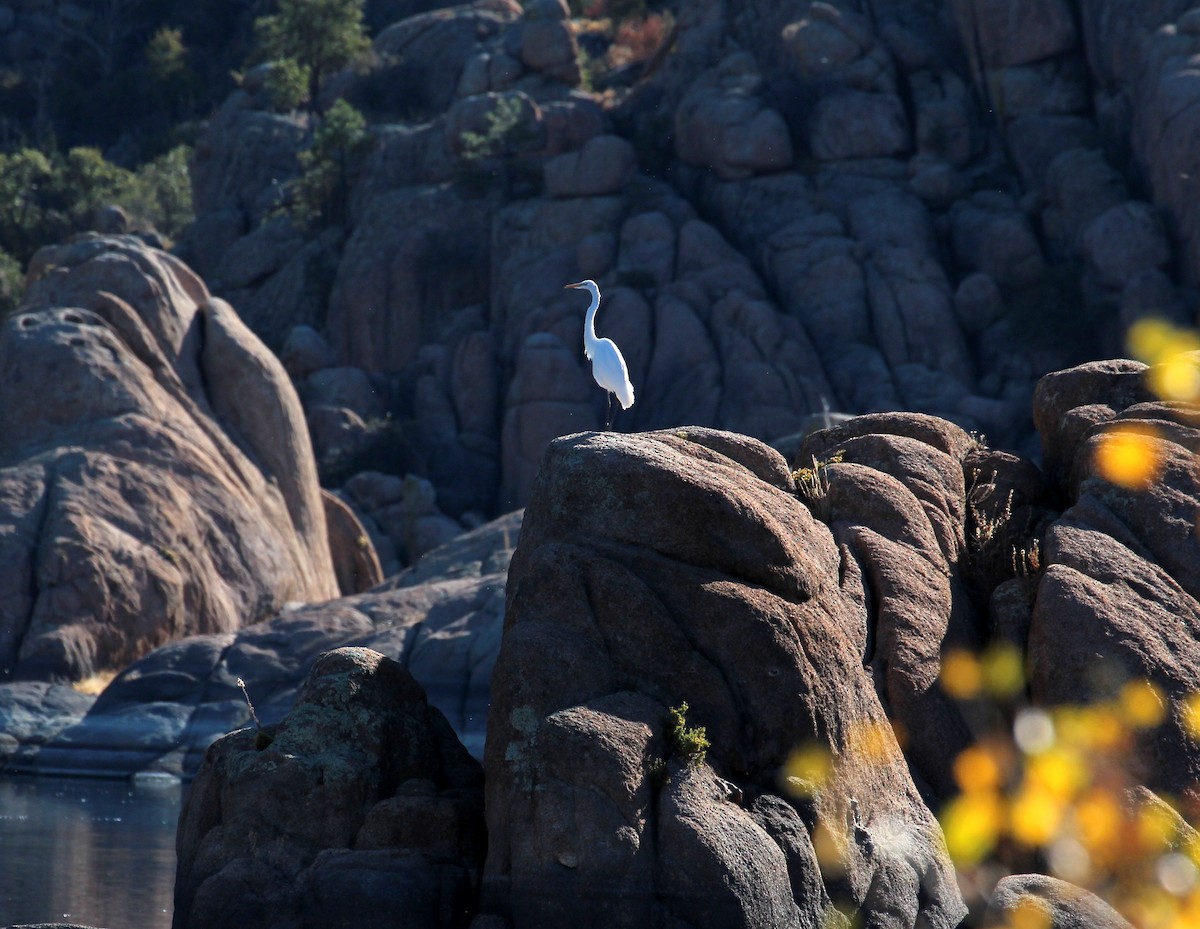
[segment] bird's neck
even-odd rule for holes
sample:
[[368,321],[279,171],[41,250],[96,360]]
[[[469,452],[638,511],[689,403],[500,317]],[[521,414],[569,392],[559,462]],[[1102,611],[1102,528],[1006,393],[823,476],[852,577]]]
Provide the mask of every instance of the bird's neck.
[[590,358],[592,354],[592,348],[598,340],[595,330],[595,318],[600,302],[598,296],[594,297],[585,317],[584,339],[586,356]]

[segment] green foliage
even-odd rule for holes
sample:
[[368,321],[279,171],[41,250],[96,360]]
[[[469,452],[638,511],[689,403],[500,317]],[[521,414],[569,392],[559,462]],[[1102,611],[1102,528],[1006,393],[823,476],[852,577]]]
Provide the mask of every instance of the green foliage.
[[157,30],[146,44],[145,53],[148,71],[150,78],[161,83],[170,83],[183,77],[188,73],[187,51],[183,41],[182,30],[164,26]]
[[467,131],[461,134],[463,157],[471,162],[511,153],[523,146],[528,140],[528,134],[521,122],[522,111],[521,100],[510,96],[497,99],[495,105],[486,115],[487,129],[482,133]]
[[6,316],[12,312],[18,305],[23,288],[23,277],[20,263],[11,255],[4,251],[0,251],[0,317]]
[[518,185],[535,189],[541,177],[541,169],[521,162],[520,153],[537,147],[539,139],[523,118],[524,110],[520,99],[514,96],[504,96],[497,99],[485,116],[486,128],[483,132],[465,131],[461,133],[462,157],[458,171],[458,180],[470,191],[481,194],[495,178],[501,182],[507,195],[514,196]]
[[688,727],[686,716],[689,706],[687,702],[683,702],[677,707],[669,707],[666,737],[670,754],[692,766],[699,766],[704,763],[707,750],[712,746],[707,736],[705,727]]
[[119,201],[132,216],[141,220],[169,238],[176,238],[194,218],[190,178],[188,164],[193,150],[187,145],[178,145],[170,150],[138,168],[128,183]]
[[132,172],[111,163],[95,148],[80,147],[52,155],[28,148],[0,156],[0,249],[22,264],[40,247],[58,242],[70,234],[89,229],[97,208],[119,204],[133,219],[135,228],[152,228],[170,237],[176,234],[192,219],[191,196],[186,164],[191,151],[182,145]]
[[308,98],[308,87],[309,73],[293,58],[285,58],[274,61],[267,79],[267,86],[273,105],[277,111],[286,112],[298,109]]
[[792,472],[798,494],[816,518],[827,523],[831,516],[831,505],[829,499],[830,484],[827,465],[839,463],[844,459],[844,452],[840,449],[826,461],[818,460],[814,455],[811,468],[800,468]]
[[259,59],[277,61],[290,60],[295,71],[293,77],[303,77],[310,107],[316,110],[321,82],[327,75],[347,64],[370,47],[363,25],[363,0],[280,0],[276,14],[258,18],[254,24]]
[[373,140],[362,114],[344,100],[338,100],[330,108],[315,128],[311,145],[297,156],[301,173],[287,185],[288,212],[299,225],[308,227],[337,225],[345,222],[349,204],[349,187],[354,174],[373,145]]

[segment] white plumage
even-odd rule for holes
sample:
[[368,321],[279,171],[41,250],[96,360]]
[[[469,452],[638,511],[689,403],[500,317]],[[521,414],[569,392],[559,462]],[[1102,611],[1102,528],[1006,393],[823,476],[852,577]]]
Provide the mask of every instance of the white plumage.
[[586,289],[591,295],[591,303],[587,311],[584,329],[584,348],[586,357],[592,361],[592,371],[594,379],[607,392],[609,407],[608,426],[611,426],[611,396],[616,396],[623,409],[627,410],[634,404],[634,389],[629,379],[627,366],[621,352],[614,342],[607,338],[598,338],[595,331],[595,318],[600,302],[600,293],[597,284],[591,280],[586,280],[565,286],[571,289]]

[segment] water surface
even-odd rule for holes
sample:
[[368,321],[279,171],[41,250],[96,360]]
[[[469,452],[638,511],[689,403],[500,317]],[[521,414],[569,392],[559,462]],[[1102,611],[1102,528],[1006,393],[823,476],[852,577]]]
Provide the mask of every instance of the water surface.
[[175,858],[174,838],[183,788],[175,781],[153,783],[65,778],[29,778],[0,776],[0,926],[18,923],[71,922],[111,929],[167,929],[171,921]]

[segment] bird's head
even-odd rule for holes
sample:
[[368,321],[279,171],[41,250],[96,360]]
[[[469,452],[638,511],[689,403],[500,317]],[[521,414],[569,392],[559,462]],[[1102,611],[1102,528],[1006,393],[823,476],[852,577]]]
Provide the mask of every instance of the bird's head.
[[587,290],[594,295],[598,295],[599,291],[597,284],[589,279],[574,283],[565,285],[564,289],[582,289]]

